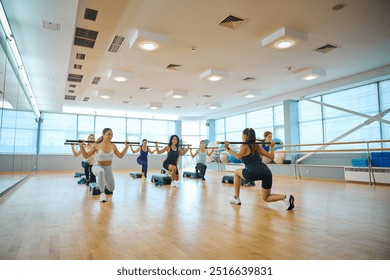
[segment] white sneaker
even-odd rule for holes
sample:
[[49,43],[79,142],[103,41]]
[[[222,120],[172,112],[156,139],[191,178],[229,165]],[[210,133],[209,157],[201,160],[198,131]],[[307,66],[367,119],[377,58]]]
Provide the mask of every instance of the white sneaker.
[[171,187],[176,187],[176,183],[175,185],[176,181],[174,180],[172,180],[171,183]]
[[106,195],[104,192],[100,194],[100,201],[102,202],[106,202],[107,200]]
[[286,195],[285,200],[284,198],[285,205],[286,203],[287,210],[291,210],[295,207],[294,202],[294,197],[291,195]]
[[240,198],[235,198],[235,197],[234,195],[233,199],[230,200],[230,203],[233,204],[237,205],[241,205],[241,203]]

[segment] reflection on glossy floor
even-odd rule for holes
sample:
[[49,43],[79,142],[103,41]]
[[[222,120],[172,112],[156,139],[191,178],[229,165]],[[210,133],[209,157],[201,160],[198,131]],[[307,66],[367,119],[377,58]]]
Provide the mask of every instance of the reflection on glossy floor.
[[[0,259],[140,259],[144,260],[175,259],[304,259],[390,259],[390,187],[330,181],[310,180],[298,180],[286,177],[274,177],[273,191],[279,193],[293,193],[296,199],[296,209],[286,212],[284,202],[268,204],[261,200],[259,181],[255,187],[243,187],[241,196],[242,206],[229,205],[229,200],[233,194],[233,185],[220,183],[224,173],[209,170],[205,181],[181,177],[180,188],[174,189],[169,186],[155,187],[149,180],[132,179],[127,172],[115,172],[116,190],[107,203],[99,203],[99,196],[91,196],[86,186],[77,184],[78,178],[74,178],[72,173],[48,173],[35,175],[18,188],[0,199]],[[150,171],[149,177],[156,172]]]

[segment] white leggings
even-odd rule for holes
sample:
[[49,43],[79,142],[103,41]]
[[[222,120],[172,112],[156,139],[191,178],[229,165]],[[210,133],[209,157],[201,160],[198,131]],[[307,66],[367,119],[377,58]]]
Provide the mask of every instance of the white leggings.
[[109,191],[113,192],[115,188],[115,183],[112,168],[112,166],[106,166],[100,165],[97,163],[98,164],[94,164],[92,168],[92,172],[94,173],[97,178],[98,183],[100,190],[102,193],[104,192],[106,187]]

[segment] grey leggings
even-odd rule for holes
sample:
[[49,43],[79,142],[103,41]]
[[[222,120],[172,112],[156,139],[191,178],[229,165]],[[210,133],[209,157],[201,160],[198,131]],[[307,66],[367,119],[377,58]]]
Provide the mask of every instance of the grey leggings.
[[97,163],[98,164],[94,164],[92,168],[92,172],[94,173],[97,178],[98,183],[100,190],[102,193],[104,192],[106,187],[109,191],[113,192],[115,188],[115,183],[112,168],[112,166],[106,166],[100,165]]

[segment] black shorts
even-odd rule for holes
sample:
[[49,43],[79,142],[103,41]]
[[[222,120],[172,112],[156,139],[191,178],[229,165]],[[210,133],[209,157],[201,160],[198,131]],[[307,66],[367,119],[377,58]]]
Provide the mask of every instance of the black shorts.
[[261,180],[262,182],[262,188],[266,189],[270,189],[272,186],[272,173],[266,164],[262,163],[261,164],[248,166],[245,167],[242,172],[244,179],[248,181],[254,181]]
[[176,164],[172,163],[171,163],[168,161],[164,161],[163,163],[163,167],[167,170],[169,170],[169,165],[173,165],[176,166],[176,174],[180,174],[178,172],[178,168]]

